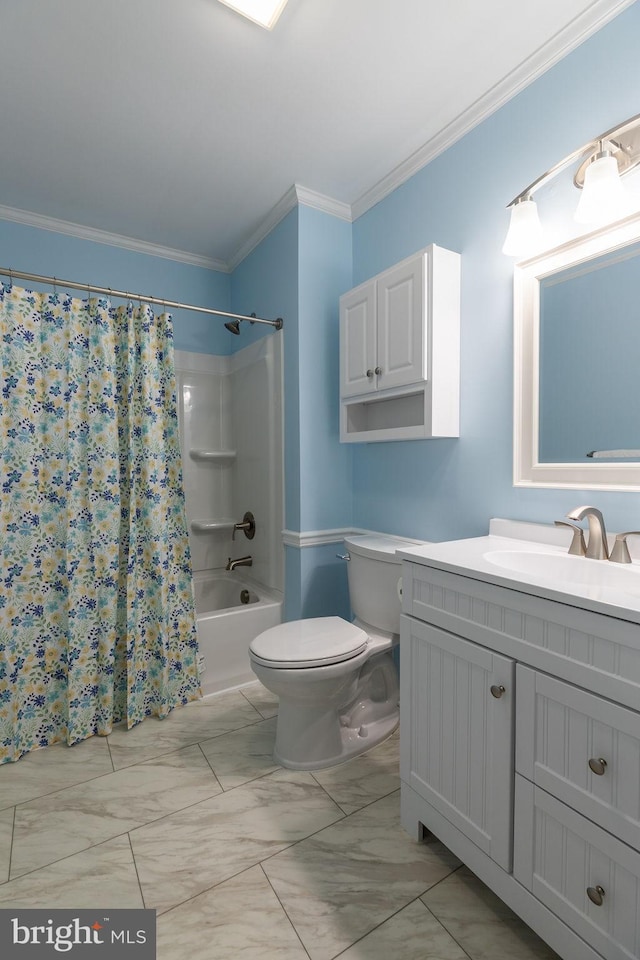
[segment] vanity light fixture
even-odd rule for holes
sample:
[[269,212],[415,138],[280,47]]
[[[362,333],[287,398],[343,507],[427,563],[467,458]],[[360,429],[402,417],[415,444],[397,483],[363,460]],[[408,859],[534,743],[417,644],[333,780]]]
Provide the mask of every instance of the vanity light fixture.
[[274,27],[288,0],[219,0],[221,2],[242,15],[263,27],[270,30]]
[[532,255],[541,249],[543,230],[532,194],[573,162],[581,161],[573,179],[574,185],[582,191],[575,216],[577,222],[596,226],[617,220],[633,212],[632,202],[620,178],[640,164],[640,113],[614,127],[585,144],[562,160],[535,180],[507,205],[511,212],[510,227],[502,250],[506,255],[521,258]]

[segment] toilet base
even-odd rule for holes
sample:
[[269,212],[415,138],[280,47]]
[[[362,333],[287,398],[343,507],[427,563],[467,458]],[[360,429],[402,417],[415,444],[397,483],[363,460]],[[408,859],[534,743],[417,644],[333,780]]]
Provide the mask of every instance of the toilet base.
[[390,652],[386,651],[367,658],[356,673],[345,677],[342,685],[335,688],[343,694],[326,703],[326,696],[314,698],[311,687],[314,677],[320,677],[321,673],[312,672],[311,677],[295,697],[290,696],[291,691],[285,686],[280,689],[280,701],[274,753],[274,761],[287,768],[297,770],[316,770],[340,764],[367,751],[389,737],[398,725],[399,719],[397,671]]
[[340,764],[356,757],[378,745],[390,737],[397,728],[399,723],[399,713],[392,715],[355,728],[344,726],[340,727],[339,747],[336,751],[335,755],[311,761],[293,762],[290,757],[283,757],[278,753],[277,742],[273,755],[275,762],[288,769],[309,771],[322,769]]

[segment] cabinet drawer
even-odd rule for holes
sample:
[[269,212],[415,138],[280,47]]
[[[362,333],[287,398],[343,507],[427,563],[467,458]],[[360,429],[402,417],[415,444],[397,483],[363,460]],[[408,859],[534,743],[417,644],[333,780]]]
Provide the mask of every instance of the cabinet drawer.
[[[607,960],[637,960],[640,952],[640,854],[633,850],[521,776],[516,776],[515,812],[514,873],[516,879]],[[602,902],[598,905],[590,899],[590,895]]]
[[518,665],[517,672],[516,767],[518,772],[634,847],[640,849],[640,714],[534,670]]

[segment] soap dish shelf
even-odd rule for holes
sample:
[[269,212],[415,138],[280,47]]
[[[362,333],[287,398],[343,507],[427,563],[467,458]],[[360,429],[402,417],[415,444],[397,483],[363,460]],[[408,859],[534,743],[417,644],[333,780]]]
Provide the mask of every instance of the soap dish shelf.
[[232,460],[236,458],[236,450],[218,450],[196,449],[191,449],[189,452],[192,460],[199,462],[219,462]]

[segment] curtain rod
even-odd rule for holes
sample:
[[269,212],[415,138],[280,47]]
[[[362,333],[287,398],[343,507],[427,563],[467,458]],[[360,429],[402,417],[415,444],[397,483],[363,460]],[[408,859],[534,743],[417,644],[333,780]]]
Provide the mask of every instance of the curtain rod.
[[86,283],[81,283],[65,280],[59,278],[28,273],[10,269],[0,268],[0,275],[32,282],[65,287],[85,291],[89,294],[99,294],[104,296],[137,301],[177,309],[181,309],[256,323],[272,325],[277,330],[283,329],[283,318],[272,320],[260,318],[254,315],[250,316],[177,302],[166,299],[119,291]]

